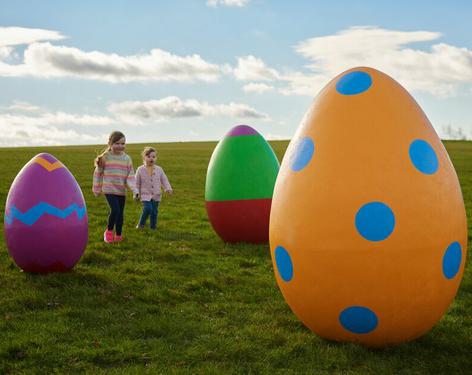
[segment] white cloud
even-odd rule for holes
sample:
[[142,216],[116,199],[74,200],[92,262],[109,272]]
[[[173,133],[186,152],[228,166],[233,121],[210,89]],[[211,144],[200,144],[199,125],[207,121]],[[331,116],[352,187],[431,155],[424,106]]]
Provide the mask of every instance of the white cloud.
[[243,91],[246,92],[252,92],[260,94],[266,92],[275,90],[273,86],[262,83],[250,83],[243,86]]
[[[328,83],[330,79],[334,78],[334,75],[312,74],[307,74],[300,72],[296,72],[292,73],[288,73],[282,78],[289,86],[281,88],[277,91],[284,95],[290,96],[291,95],[311,96],[312,97],[316,96],[319,91]],[[341,72],[340,70],[337,74]]]
[[311,38],[297,44],[294,48],[296,52],[309,60],[305,71],[290,71],[283,74],[268,65],[259,58],[252,56],[240,57],[233,73],[238,80],[248,80],[257,81],[243,87],[244,92],[265,92],[274,86],[263,86],[262,81],[277,81],[285,84],[284,88],[279,84],[275,91],[285,95],[300,95],[315,96],[324,85],[341,72],[357,66],[368,66],[381,70],[401,83],[407,90],[427,92],[438,97],[454,95],[463,87],[472,84],[472,50],[461,48],[444,43],[437,43],[422,49],[410,47],[414,43],[428,43],[441,37],[441,33],[428,31],[400,31],[364,26],[343,30],[333,35]]
[[156,121],[161,121],[165,119],[175,118],[198,117],[225,116],[239,118],[250,118],[266,120],[269,118],[267,114],[260,112],[244,104],[234,103],[215,105],[211,105],[205,102],[201,102],[195,99],[183,100],[175,96],[171,96],[159,100],[141,101],[128,101],[110,104],[107,110],[121,120],[128,123]]
[[12,127],[32,126],[69,125],[75,125],[88,127],[95,126],[107,126],[116,123],[115,119],[105,116],[99,116],[79,114],[74,114],[62,112],[42,112],[38,114],[33,113],[29,114],[0,113],[0,123],[8,125]]
[[97,128],[103,127],[108,130],[112,127],[127,125],[149,125],[167,119],[194,117],[225,117],[258,119],[265,121],[269,119],[268,115],[260,112],[244,104],[236,103],[213,105],[193,99],[183,101],[177,97],[168,97],[160,100],[142,101],[130,101],[114,103],[108,106],[109,115],[104,116],[61,112],[63,111],[50,111],[27,102],[15,101],[7,107],[0,108],[0,147],[13,147],[39,145],[88,144],[98,142],[102,142],[106,135],[96,135],[86,134],[90,131],[96,132]]
[[283,136],[285,135],[269,133],[267,134],[266,134],[264,138],[267,140],[271,141],[286,140],[290,140],[291,137],[287,135]]
[[248,80],[257,81],[273,81],[279,79],[280,77],[279,73],[275,69],[268,67],[264,61],[251,55],[243,57],[239,57],[237,65],[233,72],[236,78],[236,79],[250,81]]
[[[152,81],[160,81],[167,82],[171,81],[186,82],[198,81],[213,82],[217,81],[222,74],[232,69],[226,65],[220,66],[207,62],[197,54],[179,56],[160,49],[153,49],[146,54],[123,56],[116,54],[109,54],[98,51],[85,52],[77,48],[62,46],[56,46],[44,41],[60,40],[65,38],[62,34],[56,31],[15,27],[0,27],[0,76],[15,77],[29,76],[43,78],[70,77],[113,82]],[[14,47],[23,44],[27,45],[23,55],[19,57]],[[10,56],[20,60],[18,63],[12,64],[5,62]]]
[[6,147],[40,145],[51,145],[78,144],[100,142],[106,137],[102,135],[98,136],[86,134],[79,128],[102,127],[117,124],[116,119],[108,116],[99,116],[83,114],[67,113],[59,111],[53,112],[26,102],[14,101],[13,104],[1,110],[0,115],[0,147]]
[[222,105],[215,106],[214,111],[213,110],[214,115],[220,115],[232,117],[237,118],[243,118],[260,119],[266,121],[271,120],[267,113],[260,112],[247,105],[238,103],[230,102],[230,104]]
[[7,110],[11,111],[28,112],[38,112],[43,110],[40,107],[27,102],[19,101],[14,101],[11,105],[7,107]]
[[251,0],[207,0],[207,5],[211,7],[216,7],[219,5],[231,7],[243,7],[248,4]]
[[[46,135],[53,131],[57,131],[60,134],[79,134],[75,131],[61,130],[56,127],[72,126],[87,127],[106,126],[116,124],[116,119],[106,116],[101,116],[82,114],[67,113],[61,111],[51,112],[27,102],[16,101],[0,113],[0,123],[5,132],[1,133],[3,138],[7,139],[11,139],[13,134],[34,134],[38,135],[43,129]],[[59,135],[45,138],[49,138],[55,142],[63,136]],[[43,142],[40,144],[53,144]]]
[[0,75],[7,76],[20,76],[29,75],[46,78],[51,77],[74,77],[112,82],[149,81],[216,81],[221,73],[221,68],[217,65],[206,62],[198,55],[192,55],[181,57],[159,49],[152,49],[149,54],[142,55],[122,56],[115,54],[107,54],[97,51],[85,52],[75,48],[60,46],[54,46],[49,43],[34,43],[27,47],[24,53],[24,64],[13,65],[0,63]]
[[0,61],[4,60],[12,54],[13,48],[6,46],[0,46]]
[[346,57],[351,60],[363,57],[366,52],[370,57],[378,55],[383,51],[398,50],[400,46],[414,42],[428,41],[438,39],[442,34],[435,32],[421,31],[409,32],[389,30],[371,27],[353,27],[349,29],[341,31],[333,35],[322,37],[317,37],[306,40],[295,46],[296,51],[308,58],[314,61],[330,60],[337,60],[341,57]]
[[102,135],[96,136],[80,133],[78,131],[70,129],[63,129],[53,126],[47,126],[37,125],[32,123],[12,126],[12,124],[4,122],[0,119],[0,133],[3,135],[0,138],[0,147],[13,147],[47,145],[81,144],[86,143],[103,142],[101,141],[107,137]]
[[41,41],[52,40],[60,40],[66,38],[62,34],[56,31],[40,29],[25,28],[19,27],[0,27],[0,47],[26,44],[30,44]]
[[294,47],[296,51],[311,61],[309,67],[310,73],[292,73],[281,78],[288,82],[288,87],[281,91],[286,94],[299,94],[312,96],[329,80],[346,69],[358,66],[369,66],[380,70],[390,75],[411,91],[425,91],[437,96],[452,95],[463,85],[472,83],[472,51],[465,48],[460,48],[443,43],[432,45],[429,50],[416,49],[406,46],[413,43],[433,41],[441,37],[441,33],[426,31],[399,31],[370,27],[353,27],[333,35],[312,38],[301,42]]

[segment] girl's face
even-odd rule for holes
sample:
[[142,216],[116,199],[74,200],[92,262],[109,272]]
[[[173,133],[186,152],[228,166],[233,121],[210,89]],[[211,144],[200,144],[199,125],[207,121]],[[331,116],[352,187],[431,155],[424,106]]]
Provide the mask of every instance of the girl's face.
[[125,149],[125,139],[124,137],[119,140],[111,145],[110,147],[112,152],[116,154],[118,154],[122,153]]
[[157,156],[155,152],[150,152],[149,154],[144,156],[144,161],[146,165],[150,166],[154,164],[156,160]]

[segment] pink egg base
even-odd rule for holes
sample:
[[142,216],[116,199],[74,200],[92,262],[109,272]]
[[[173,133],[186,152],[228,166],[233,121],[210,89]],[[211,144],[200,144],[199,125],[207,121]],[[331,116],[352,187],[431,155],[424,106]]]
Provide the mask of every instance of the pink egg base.
[[88,239],[88,233],[87,216],[80,219],[74,214],[66,219],[61,219],[47,215],[42,217],[33,226],[28,226],[20,222],[16,221],[11,225],[5,227],[5,237],[7,244],[8,250],[17,265],[26,272],[63,272],[71,269],[80,259],[85,249]]
[[41,273],[62,272],[66,272],[70,271],[73,267],[68,267],[64,264],[63,263],[58,261],[48,266],[44,266],[36,263],[33,263],[27,264],[22,267],[21,267],[23,271],[30,273]]

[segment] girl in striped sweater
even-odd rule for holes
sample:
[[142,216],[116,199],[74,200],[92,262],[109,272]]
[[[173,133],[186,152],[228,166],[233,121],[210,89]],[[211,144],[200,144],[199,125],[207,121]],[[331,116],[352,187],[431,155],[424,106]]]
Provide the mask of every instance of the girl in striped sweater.
[[93,192],[95,196],[99,196],[103,192],[110,208],[107,228],[104,233],[104,241],[108,243],[119,242],[123,240],[122,232],[126,194],[126,187],[132,190],[135,200],[139,195],[136,186],[133,165],[130,156],[125,153],[125,135],[119,131],[115,131],[110,134],[107,147],[95,160],[95,169],[93,177]]

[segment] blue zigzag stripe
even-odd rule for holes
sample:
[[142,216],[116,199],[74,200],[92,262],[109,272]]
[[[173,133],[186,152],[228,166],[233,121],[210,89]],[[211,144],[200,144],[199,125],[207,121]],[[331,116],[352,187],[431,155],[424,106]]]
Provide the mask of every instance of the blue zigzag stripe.
[[64,219],[66,218],[74,212],[76,212],[79,219],[82,219],[86,213],[86,206],[80,207],[76,204],[72,204],[68,207],[62,210],[45,202],[41,202],[34,206],[24,213],[20,212],[14,205],[10,209],[10,216],[5,215],[5,222],[10,225],[15,218],[20,221],[27,225],[31,226],[43,215],[47,213],[48,214]]

